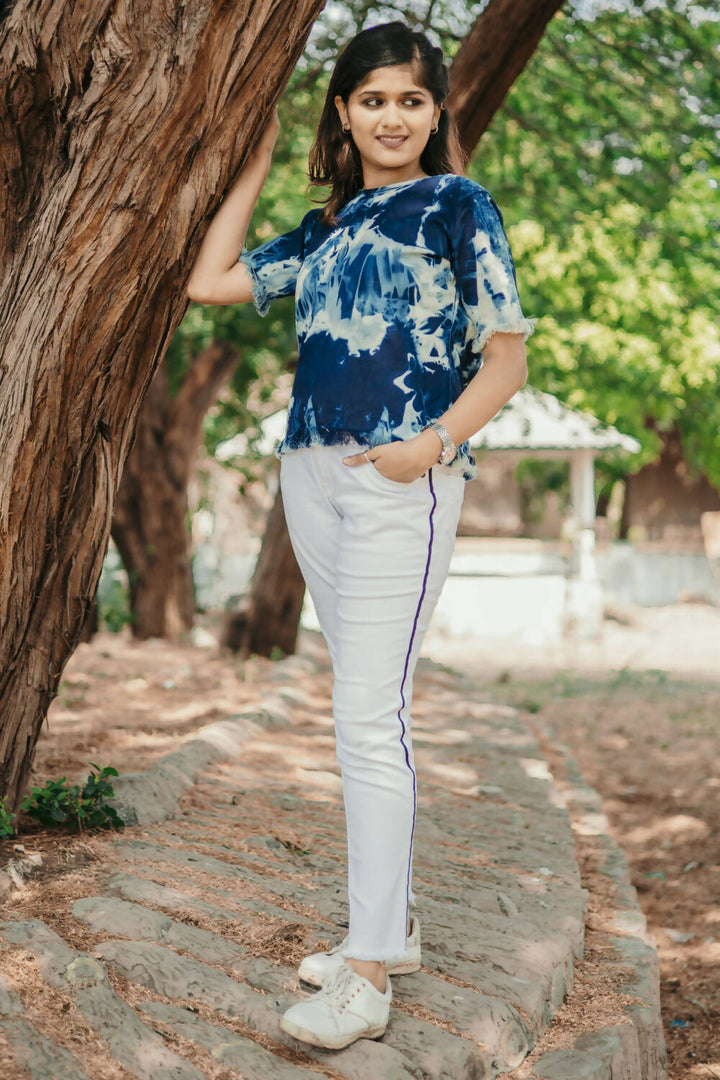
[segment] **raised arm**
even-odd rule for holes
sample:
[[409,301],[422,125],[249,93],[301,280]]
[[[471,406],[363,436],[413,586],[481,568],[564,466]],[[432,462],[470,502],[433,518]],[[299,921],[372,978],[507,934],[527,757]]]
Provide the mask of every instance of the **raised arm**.
[[246,236],[252,213],[269,172],[273,149],[279,129],[278,110],[274,110],[270,120],[236,180],[224,198],[220,207],[209,225],[187,283],[186,292],[190,299],[202,304],[227,305],[253,301],[250,274],[247,267],[238,261]]

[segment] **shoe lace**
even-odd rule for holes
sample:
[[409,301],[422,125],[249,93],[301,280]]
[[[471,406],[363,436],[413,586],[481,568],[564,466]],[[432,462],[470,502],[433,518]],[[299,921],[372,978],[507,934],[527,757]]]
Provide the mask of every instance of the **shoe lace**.
[[325,981],[319,993],[333,1005],[341,1009],[345,1008],[352,996],[360,990],[360,986],[353,986],[356,976],[354,969],[348,964],[344,964],[341,968]]

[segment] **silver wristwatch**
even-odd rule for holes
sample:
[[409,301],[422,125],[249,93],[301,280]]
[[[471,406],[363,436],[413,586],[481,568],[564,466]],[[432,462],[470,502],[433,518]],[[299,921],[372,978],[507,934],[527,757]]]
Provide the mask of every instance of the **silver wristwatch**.
[[428,428],[434,430],[440,438],[442,443],[442,448],[438,460],[441,465],[448,465],[455,459],[457,452],[457,448],[445,427],[438,421],[434,421],[428,425]]

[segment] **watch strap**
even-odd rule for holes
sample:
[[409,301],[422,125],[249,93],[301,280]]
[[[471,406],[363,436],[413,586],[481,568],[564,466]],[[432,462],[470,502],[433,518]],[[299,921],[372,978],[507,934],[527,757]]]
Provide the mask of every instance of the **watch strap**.
[[444,463],[453,459],[457,451],[457,448],[446,428],[438,421],[433,421],[427,426],[437,433],[441,440],[442,444],[442,449],[438,459],[440,463]]

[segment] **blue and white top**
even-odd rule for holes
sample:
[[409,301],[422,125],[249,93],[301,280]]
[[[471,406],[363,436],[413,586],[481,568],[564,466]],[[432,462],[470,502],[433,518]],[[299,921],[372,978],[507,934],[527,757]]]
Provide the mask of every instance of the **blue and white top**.
[[[537,321],[522,315],[513,262],[500,211],[486,188],[457,174],[440,174],[359,191],[337,214],[336,227],[320,224],[321,207],[308,211],[297,228],[240,255],[250,272],[254,299],[259,314],[265,315],[272,299],[294,293],[299,356],[289,409],[287,431],[278,454],[310,446],[355,442],[368,447],[415,436],[450,407],[482,364],[482,349],[494,332],[520,332],[526,340]],[[451,466],[471,480],[477,473],[466,443]]]

